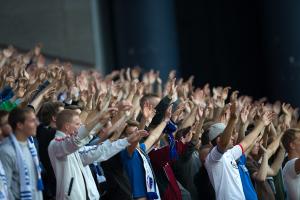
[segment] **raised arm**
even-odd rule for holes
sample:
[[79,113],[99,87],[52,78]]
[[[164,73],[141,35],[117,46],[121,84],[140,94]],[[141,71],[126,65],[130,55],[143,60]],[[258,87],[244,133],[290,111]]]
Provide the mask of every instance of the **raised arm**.
[[218,149],[223,152],[225,152],[231,139],[232,134],[236,123],[237,117],[236,113],[237,109],[237,101],[233,102],[230,108],[230,118],[226,127],[224,131],[221,135],[220,138],[220,142],[218,144]]
[[165,113],[164,119],[161,122],[155,129],[151,131],[149,136],[144,143],[146,147],[146,151],[148,151],[157,141],[160,137],[163,132],[164,128],[166,127],[167,123],[170,119],[172,114],[172,106],[169,106],[169,107]]
[[251,146],[263,129],[266,126],[270,124],[274,117],[274,113],[270,112],[265,112],[261,118],[258,122],[253,131],[244,138],[240,143],[244,150],[245,151]]
[[79,128],[78,133],[72,136],[68,137],[68,136],[61,138],[55,138],[50,144],[48,148],[49,155],[52,155],[58,157],[63,157],[72,153],[76,151],[83,146],[89,142],[91,138],[90,137],[91,133],[96,133],[104,126],[98,121],[101,121],[101,115],[97,116],[95,116],[95,119],[88,124]]

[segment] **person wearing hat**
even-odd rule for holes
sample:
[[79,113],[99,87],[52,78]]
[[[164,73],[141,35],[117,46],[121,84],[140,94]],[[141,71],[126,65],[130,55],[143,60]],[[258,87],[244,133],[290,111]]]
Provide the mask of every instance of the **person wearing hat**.
[[209,153],[205,161],[205,166],[209,176],[210,181],[215,191],[216,199],[221,200],[233,199],[240,200],[244,200],[245,196],[243,190],[242,184],[238,168],[236,161],[242,156],[243,152],[247,150],[255,140],[266,125],[267,126],[273,120],[274,114],[270,112],[267,112],[263,114],[253,131],[248,135],[237,145],[233,146],[234,139],[232,135],[237,119],[237,103],[233,102],[230,109],[230,118],[226,127],[224,123],[216,123],[212,125],[209,129],[209,139],[213,146],[212,150]]

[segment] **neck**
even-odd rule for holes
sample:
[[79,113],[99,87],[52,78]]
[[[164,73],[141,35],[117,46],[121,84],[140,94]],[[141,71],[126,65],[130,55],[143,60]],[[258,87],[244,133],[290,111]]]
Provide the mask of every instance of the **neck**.
[[21,132],[19,131],[15,131],[15,136],[18,141],[24,142],[29,138]]
[[56,127],[56,123],[52,121],[51,120],[49,127],[50,125],[50,127],[55,129]]
[[288,159],[290,160],[296,158],[300,158],[300,155],[295,152],[289,152],[288,155]]

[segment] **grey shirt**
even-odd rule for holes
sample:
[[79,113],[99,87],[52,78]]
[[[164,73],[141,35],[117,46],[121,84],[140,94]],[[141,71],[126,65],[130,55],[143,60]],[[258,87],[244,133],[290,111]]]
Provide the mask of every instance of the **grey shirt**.
[[[20,178],[19,171],[16,158],[16,153],[14,148],[9,138],[6,138],[0,145],[0,150],[1,154],[0,158],[7,177],[8,187],[8,191],[9,199],[20,199]],[[27,141],[25,142],[19,142],[22,153],[23,153],[24,159],[28,168],[31,183],[33,200],[41,200],[43,199],[42,192],[37,190],[37,175],[33,159],[29,150],[28,146]]]
[[197,189],[194,183],[194,178],[196,174],[199,170],[201,165],[200,166],[200,161],[198,152],[195,147],[195,144],[191,143],[190,143],[185,153],[174,163],[173,168],[176,177],[179,182],[189,191],[191,195],[193,200],[195,200],[199,199]]

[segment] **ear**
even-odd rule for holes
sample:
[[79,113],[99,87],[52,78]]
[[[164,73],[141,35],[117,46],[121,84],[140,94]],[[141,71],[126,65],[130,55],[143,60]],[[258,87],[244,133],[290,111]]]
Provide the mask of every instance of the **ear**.
[[16,124],[16,129],[23,129],[23,123],[19,122]]
[[54,122],[56,122],[56,117],[54,116],[53,115],[51,120]]
[[293,142],[290,142],[289,145],[289,149],[294,150],[295,150],[296,146]]

